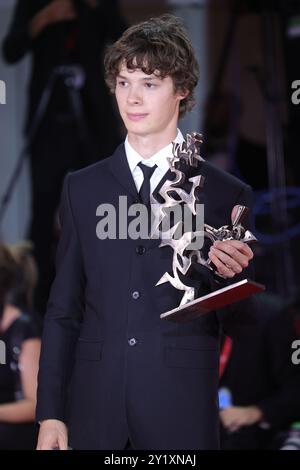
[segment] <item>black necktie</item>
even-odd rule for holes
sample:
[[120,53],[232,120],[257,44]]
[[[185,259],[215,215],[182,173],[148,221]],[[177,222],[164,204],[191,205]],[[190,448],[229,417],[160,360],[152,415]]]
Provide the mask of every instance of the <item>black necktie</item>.
[[150,202],[150,180],[153,173],[157,167],[157,165],[150,167],[140,162],[139,164],[138,164],[141,169],[143,173],[144,179],[141,187],[139,191],[139,195],[142,203],[148,206]]

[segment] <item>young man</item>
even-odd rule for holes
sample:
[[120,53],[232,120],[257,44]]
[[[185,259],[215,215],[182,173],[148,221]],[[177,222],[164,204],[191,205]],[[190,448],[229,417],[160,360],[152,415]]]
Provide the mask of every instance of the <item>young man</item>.
[[[126,196],[129,205],[139,201],[139,195],[145,188],[144,168],[139,166],[140,162],[153,167],[149,191],[157,190],[170,175],[167,158],[172,156],[172,141],[182,142],[183,138],[177,127],[178,119],[193,105],[193,91],[197,83],[198,69],[191,44],[180,22],[170,15],[150,20],[130,28],[108,51],[105,59],[106,81],[116,97],[120,113],[128,132],[126,140],[108,159],[66,177],[62,198],[61,211],[62,232],[57,255],[57,275],[51,291],[45,323],[39,378],[37,417],[41,424],[37,449],[67,448],[68,443],[74,449],[124,449],[128,443],[135,449],[218,449],[218,407],[217,403],[219,322],[215,312],[186,324],[178,324],[161,320],[160,314],[178,306],[182,293],[169,283],[154,287],[165,271],[171,271],[173,251],[170,247],[159,248],[160,241],[156,239],[99,239],[96,234],[100,204],[109,203],[117,209],[117,219],[122,208],[118,206],[120,196]],[[200,169],[206,180],[204,190],[205,222],[218,227],[228,223],[235,204],[250,204],[250,189],[241,182],[203,162]],[[238,241],[221,242],[211,249],[209,256],[219,272],[226,278],[248,277],[245,269],[253,255],[249,247]]]

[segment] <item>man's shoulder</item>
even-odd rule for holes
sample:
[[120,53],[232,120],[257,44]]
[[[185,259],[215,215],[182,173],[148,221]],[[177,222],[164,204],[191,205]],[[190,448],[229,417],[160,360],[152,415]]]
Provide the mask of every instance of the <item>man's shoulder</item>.
[[97,162],[87,166],[79,170],[73,171],[68,174],[69,180],[73,183],[79,182],[80,183],[87,180],[91,181],[98,178],[100,174],[102,178],[103,172],[107,171],[109,167],[109,162],[112,156],[109,156]]
[[113,154],[95,163],[78,170],[69,173],[68,175],[69,181],[72,187],[77,186],[81,187],[87,185],[87,184],[92,185],[95,183],[98,185],[100,181],[107,178],[109,173],[111,172],[110,168],[112,160],[117,154],[123,151],[124,144],[120,144],[117,148]]

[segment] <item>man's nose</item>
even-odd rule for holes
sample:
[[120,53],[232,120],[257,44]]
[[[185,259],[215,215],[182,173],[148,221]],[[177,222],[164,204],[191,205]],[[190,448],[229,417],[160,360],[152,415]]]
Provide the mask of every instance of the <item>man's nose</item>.
[[127,100],[129,104],[141,104],[142,100],[142,95],[140,87],[134,86],[132,86],[129,91],[128,95]]

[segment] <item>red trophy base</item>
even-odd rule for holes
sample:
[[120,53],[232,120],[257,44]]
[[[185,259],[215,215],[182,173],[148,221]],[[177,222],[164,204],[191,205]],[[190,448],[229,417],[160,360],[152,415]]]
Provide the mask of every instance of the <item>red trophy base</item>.
[[265,290],[265,286],[248,279],[243,280],[220,289],[202,297],[196,299],[182,306],[161,314],[159,318],[183,323],[194,319],[211,311],[220,309],[224,307],[247,298],[251,295],[261,292]]

